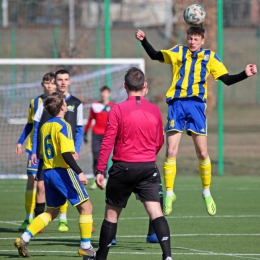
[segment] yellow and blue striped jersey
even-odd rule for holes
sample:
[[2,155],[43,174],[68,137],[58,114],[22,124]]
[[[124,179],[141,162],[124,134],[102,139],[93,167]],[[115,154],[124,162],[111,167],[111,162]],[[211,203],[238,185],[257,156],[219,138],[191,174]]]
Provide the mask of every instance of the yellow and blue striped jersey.
[[[31,100],[30,103],[28,113],[27,123],[33,125],[34,121],[34,116],[38,108],[44,97],[43,93],[42,95],[39,96]],[[34,131],[34,127],[33,127],[30,133],[27,144],[26,149],[27,152],[31,152],[32,150],[32,140]]]
[[75,153],[74,143],[73,138],[72,132],[70,124],[65,121],[65,120],[58,117],[50,118],[46,123],[44,123],[40,130],[41,134],[41,147],[40,151],[43,156],[44,165],[42,169],[63,168],[71,168],[64,160],[61,154],[67,152]]
[[206,80],[210,73],[217,82],[219,77],[223,75],[228,73],[228,71],[215,52],[208,49],[201,49],[196,52],[192,52],[185,46],[181,45],[177,45],[172,48],[168,50],[161,50],[164,58],[164,63],[172,65],[172,72],[173,74],[172,83],[166,94],[166,102],[176,98],[183,98],[195,96],[206,102],[207,98],[207,84]]

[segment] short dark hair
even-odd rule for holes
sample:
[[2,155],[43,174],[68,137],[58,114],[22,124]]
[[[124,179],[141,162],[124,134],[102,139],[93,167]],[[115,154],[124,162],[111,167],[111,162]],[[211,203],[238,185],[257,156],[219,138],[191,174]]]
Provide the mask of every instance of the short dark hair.
[[125,83],[129,91],[132,91],[137,92],[143,89],[143,88],[145,81],[145,76],[143,72],[138,68],[136,67],[132,67],[126,72],[125,77]]
[[204,39],[205,29],[202,24],[201,26],[195,27],[189,27],[186,32],[187,34],[187,36],[194,35],[199,35]]
[[60,111],[61,106],[63,105],[63,101],[65,98],[65,97],[62,93],[58,92],[55,92],[51,94],[44,100],[44,107],[48,112],[50,115],[54,117],[58,115]]
[[104,86],[100,88],[100,92],[102,92],[106,90],[110,92],[110,88],[108,86]]
[[50,81],[55,78],[55,77],[54,73],[50,72],[48,73],[47,73],[43,76],[42,81],[42,82],[46,81]]
[[70,75],[68,71],[64,69],[60,69],[62,70],[58,70],[55,74],[55,81],[56,79],[58,74],[66,74]]

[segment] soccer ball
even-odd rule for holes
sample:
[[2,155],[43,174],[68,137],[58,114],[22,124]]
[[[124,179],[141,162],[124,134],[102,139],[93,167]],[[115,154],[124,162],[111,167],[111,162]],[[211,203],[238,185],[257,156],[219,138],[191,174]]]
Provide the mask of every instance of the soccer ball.
[[183,17],[186,23],[190,26],[199,26],[204,22],[206,15],[206,13],[204,9],[201,5],[197,4],[193,4],[189,6],[184,10]]

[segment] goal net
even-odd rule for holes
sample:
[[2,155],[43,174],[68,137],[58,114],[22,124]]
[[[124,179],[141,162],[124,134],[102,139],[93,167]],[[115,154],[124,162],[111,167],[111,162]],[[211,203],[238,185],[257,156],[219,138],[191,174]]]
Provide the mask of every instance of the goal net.
[[[44,74],[48,72],[54,72],[60,69],[66,69],[70,72],[71,80],[71,84],[69,92],[81,100],[83,104],[84,127],[89,115],[89,109],[92,102],[98,100],[100,95],[100,87],[106,85],[111,88],[111,100],[117,102],[123,101],[126,97],[123,87],[124,76],[126,71],[133,66],[139,67],[144,72],[144,59],[0,59],[0,148],[0,178],[26,178],[26,164],[28,155],[25,150],[27,139],[23,145],[23,152],[20,156],[15,153],[15,147],[27,121],[28,111],[30,100],[42,94],[44,89],[41,86],[41,81]],[[91,141],[87,145],[82,142],[80,157],[78,163],[85,174],[92,174],[92,164]],[[89,134],[89,139],[91,138],[91,134]]]

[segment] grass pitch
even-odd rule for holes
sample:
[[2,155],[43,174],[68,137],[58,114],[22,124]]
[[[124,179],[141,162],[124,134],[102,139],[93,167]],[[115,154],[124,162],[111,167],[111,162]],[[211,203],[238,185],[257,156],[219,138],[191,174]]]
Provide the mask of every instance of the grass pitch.
[[[238,258],[243,259],[260,259],[260,178],[256,177],[247,178],[243,177],[213,177],[211,191],[217,206],[217,215],[213,217],[207,215],[204,203],[201,197],[201,186],[199,177],[179,177],[176,181],[176,189],[177,199],[173,207],[173,211],[167,219],[170,226],[172,251],[175,260],[189,259],[187,260],[207,260],[205,259],[222,260]],[[122,213],[118,226],[117,238],[118,244],[111,248],[108,259],[119,260],[157,260],[161,259],[161,250],[159,244],[146,244],[146,237],[149,219],[141,203],[132,196],[126,208]],[[0,259],[13,259],[19,258],[17,251],[13,245],[14,239],[22,234],[17,230],[24,217],[24,200],[25,180],[0,180]],[[79,243],[78,212],[70,205],[68,213],[69,232],[62,233],[58,231],[58,222],[55,221],[48,226],[43,234],[36,235],[30,242],[29,249],[32,260],[49,259],[53,260],[62,259],[73,259],[78,258],[77,253]],[[88,190],[94,209],[94,221],[96,230],[93,234],[92,243],[97,248],[100,228],[104,214],[104,192],[97,190]]]

